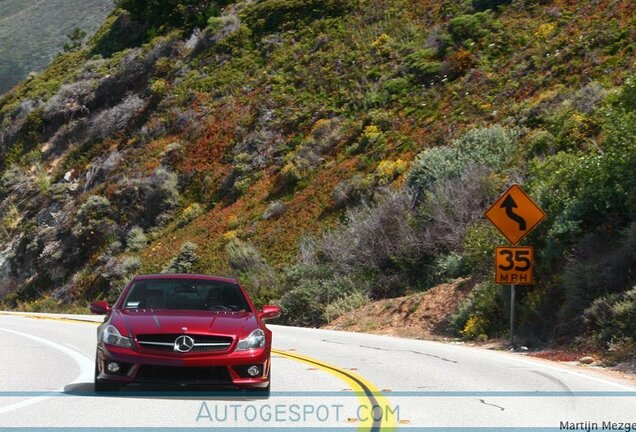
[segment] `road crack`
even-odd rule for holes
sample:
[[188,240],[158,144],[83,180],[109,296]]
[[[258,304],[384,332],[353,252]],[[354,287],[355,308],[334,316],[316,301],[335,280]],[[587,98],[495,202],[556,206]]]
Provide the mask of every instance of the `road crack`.
[[[412,350],[392,349],[372,346],[364,345],[354,345],[362,348],[371,349],[382,351],[402,352],[406,352],[429,357],[456,364],[460,363],[458,361],[449,359],[444,357]],[[351,344],[335,341],[324,339],[322,339],[323,342],[335,344],[345,345],[352,346]]]

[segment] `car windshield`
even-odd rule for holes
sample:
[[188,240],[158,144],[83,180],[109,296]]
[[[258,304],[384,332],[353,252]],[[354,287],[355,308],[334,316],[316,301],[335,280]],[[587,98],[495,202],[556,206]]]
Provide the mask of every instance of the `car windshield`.
[[134,282],[125,299],[123,305],[123,309],[153,309],[176,310],[227,311],[249,311],[246,300],[239,286],[235,284],[216,281],[172,279],[160,279],[158,280],[143,280]]

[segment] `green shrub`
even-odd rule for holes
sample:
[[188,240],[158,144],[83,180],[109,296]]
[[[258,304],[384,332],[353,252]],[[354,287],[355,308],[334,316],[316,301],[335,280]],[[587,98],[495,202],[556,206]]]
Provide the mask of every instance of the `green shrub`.
[[117,0],[116,3],[118,7],[123,9],[130,13],[133,19],[146,23],[154,27],[159,27],[163,25],[188,28],[201,27],[205,25],[209,17],[218,12],[216,4],[228,2],[215,2],[195,0]]
[[177,221],[177,226],[180,227],[186,226],[188,224],[204,213],[205,209],[201,204],[195,202],[186,207]]
[[507,323],[506,304],[504,297],[505,289],[491,282],[484,282],[477,285],[470,294],[461,304],[457,312],[451,317],[450,326],[455,332],[468,338],[475,338],[482,334],[491,337],[496,336],[500,336]]
[[185,242],[182,246],[180,252],[162,269],[162,273],[190,273],[199,259],[198,255],[196,253],[197,245],[191,242]]
[[208,20],[206,29],[211,33],[214,33],[220,29],[225,25],[227,21],[225,17],[211,16]]
[[476,274],[483,274],[492,271],[495,248],[501,244],[501,236],[497,230],[489,223],[481,221],[469,227],[465,235],[463,245],[465,262],[470,271]]
[[464,161],[460,159],[456,148],[449,146],[443,146],[425,150],[417,155],[407,175],[407,182],[410,187],[420,193],[430,190],[433,185],[438,181],[459,176],[464,166]]
[[449,18],[474,12],[472,0],[443,0],[439,2],[440,4],[440,16],[445,18]]
[[184,155],[184,150],[181,144],[176,142],[172,142],[167,146],[165,150],[161,153],[160,158],[162,164],[172,170],[174,170],[183,159]]
[[450,252],[450,253],[437,256],[434,262],[434,267],[433,274],[435,278],[435,282],[448,282],[466,274],[467,269],[464,257],[456,252]]
[[279,297],[279,283],[276,275],[274,271],[263,257],[256,247],[248,242],[235,237],[229,240],[225,247],[225,251],[228,262],[231,268],[238,273],[240,277],[246,286],[254,303],[259,307],[270,302]]
[[496,171],[500,171],[507,167],[510,162],[510,159],[514,156],[518,146],[519,131],[496,125],[495,126],[483,127],[472,129],[466,133],[460,138],[452,143],[463,158],[470,158],[475,165],[488,167]]
[[373,195],[377,186],[375,176],[371,175],[364,175],[356,174],[351,178],[338,183],[331,192],[331,197],[334,203],[334,208],[339,208],[359,202],[365,199],[370,199]]
[[[364,297],[364,284],[354,280],[347,276],[338,276],[330,272],[329,268],[321,265],[309,264],[299,264],[287,268],[284,275],[283,286],[284,293],[279,303],[284,310],[283,319],[288,324],[306,326],[318,326],[327,322],[330,316],[343,308],[361,302]],[[349,300],[339,300],[356,295]],[[334,305],[326,312],[330,304]]]
[[71,32],[67,34],[68,42],[64,44],[63,48],[65,52],[74,51],[78,50],[82,47],[85,36],[86,38],[87,32],[76,26]]
[[283,311],[282,319],[285,324],[300,326],[318,326],[324,324],[323,305],[321,302],[321,297],[323,293],[323,287],[320,282],[312,280],[302,280],[303,283],[297,286],[292,290],[284,293],[280,301],[280,305]]
[[98,195],[91,195],[80,207],[78,213],[78,219],[82,220],[101,219],[112,215],[112,209],[110,201],[105,197]]
[[608,294],[621,292],[636,283],[636,275],[624,269],[636,268],[636,221],[613,237],[601,232],[586,235],[577,243],[577,252],[572,261],[566,265],[562,272],[562,282],[563,300],[557,315],[563,324],[561,334],[576,334],[580,329],[582,312],[596,299]]
[[151,93],[155,96],[159,98],[161,98],[165,97],[169,90],[169,85],[166,80],[162,79],[156,79],[151,83],[150,88]]
[[133,226],[128,233],[127,238],[127,249],[131,251],[139,251],[143,249],[147,245],[148,241],[147,237],[144,232],[143,229],[137,226]]
[[124,274],[129,275],[133,274],[135,272],[140,269],[141,265],[141,261],[139,257],[135,256],[124,256],[121,261],[121,265],[123,269]]
[[630,290],[623,293],[600,297],[593,302],[591,306],[586,309],[584,313],[584,320],[593,340],[600,349],[608,349],[611,343],[623,339],[628,339],[635,343],[636,339],[636,286]]
[[16,205],[12,203],[6,207],[2,215],[2,220],[1,224],[4,229],[10,232],[14,230],[19,226],[22,219],[22,215]]
[[134,221],[142,226],[151,226],[157,223],[164,223],[172,210],[177,206],[179,197],[178,179],[176,174],[163,167],[158,167],[149,177],[134,179],[123,178],[114,195],[114,200],[121,211],[119,217],[121,221]]
[[176,65],[174,59],[167,57],[161,57],[155,62],[154,69],[155,75],[159,77],[163,77],[167,76],[170,72]]
[[508,167],[517,150],[517,142],[519,133],[515,130],[508,129],[500,126],[487,127],[472,129],[460,138],[452,142],[450,146],[438,147],[427,149],[417,155],[407,176],[407,184],[420,195],[431,189],[436,182],[459,177],[468,165],[483,167],[499,172]]
[[292,185],[305,179],[323,162],[323,155],[328,153],[335,147],[342,137],[340,123],[338,119],[319,119],[313,126],[309,134],[304,137],[296,149],[285,156],[285,164],[281,170],[282,177],[288,185]]
[[51,178],[46,170],[39,162],[36,166],[36,180],[40,193],[44,195],[48,194],[50,190],[51,186]]
[[384,82],[383,87],[391,96],[402,96],[408,93],[412,88],[412,87],[408,79],[403,77],[396,77],[388,80]]
[[455,42],[460,43],[470,40],[476,42],[483,38],[491,31],[491,27],[493,22],[493,18],[490,12],[486,11],[473,14],[463,15],[454,18],[449,21],[448,26],[449,32]]
[[260,253],[252,244],[236,238],[232,238],[227,244],[225,248],[228,262],[233,270],[242,273],[248,273],[260,270],[262,267],[266,266],[266,262]]
[[441,62],[435,59],[437,55],[437,51],[431,48],[423,48],[425,49],[420,49],[410,54],[405,58],[405,62],[408,71],[414,75],[422,82],[427,83],[441,78]]
[[553,134],[548,131],[540,129],[541,130],[535,130],[528,136],[528,151],[530,155],[535,156],[544,157],[557,153],[557,141]]
[[472,0],[472,4],[475,10],[482,11],[490,9],[496,9],[503,5],[507,5],[512,3],[512,0]]
[[55,299],[48,295],[42,297],[32,301],[26,301],[18,303],[15,309],[19,311],[25,312],[48,313],[61,313],[66,311],[64,303],[59,300]]
[[375,124],[366,125],[358,138],[358,140],[346,148],[346,155],[352,155],[364,152],[367,155],[375,155],[384,153],[386,145],[386,136],[382,130]]
[[610,99],[610,102],[617,107],[626,112],[632,112],[636,111],[636,75],[632,75],[626,79],[623,85],[620,90],[616,96]]
[[22,162],[22,157],[35,149],[40,142],[43,141],[45,126],[42,116],[42,110],[38,109],[29,113],[23,123],[17,135],[15,140],[1,161],[0,170],[8,166]]
[[84,257],[97,250],[107,243],[110,238],[116,234],[117,227],[113,219],[114,213],[114,209],[109,200],[103,196],[95,195],[91,195],[80,207],[77,213],[76,219],[71,229],[73,240],[75,246],[74,251]]
[[323,317],[326,322],[333,321],[341,316],[356,310],[367,304],[369,301],[368,297],[364,294],[359,292],[354,292],[354,293],[338,299],[324,307]]
[[332,16],[337,16],[342,14],[349,10],[355,2],[348,0],[263,0],[250,4],[242,13],[243,18],[254,33],[259,34],[279,31],[295,27],[315,20]]
[[579,149],[586,150],[591,140],[595,140],[598,133],[598,128],[597,121],[594,117],[586,116],[573,109],[570,104],[565,104],[555,110],[546,112],[541,116],[546,129],[554,136],[554,146],[556,150],[569,151]]

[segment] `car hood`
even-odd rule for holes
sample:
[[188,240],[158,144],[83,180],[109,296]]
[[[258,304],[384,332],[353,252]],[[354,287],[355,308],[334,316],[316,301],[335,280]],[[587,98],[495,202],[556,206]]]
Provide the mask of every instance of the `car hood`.
[[135,336],[141,334],[169,334],[190,333],[195,334],[200,333],[232,336],[236,338],[248,334],[258,326],[255,315],[250,312],[223,312],[189,311],[135,310],[118,310],[113,313],[112,323],[118,327],[118,323],[127,330],[129,335]]

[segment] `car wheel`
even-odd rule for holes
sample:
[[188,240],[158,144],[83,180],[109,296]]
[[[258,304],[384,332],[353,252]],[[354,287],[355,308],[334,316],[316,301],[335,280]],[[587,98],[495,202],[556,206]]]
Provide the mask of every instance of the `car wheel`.
[[109,392],[114,392],[120,389],[120,385],[115,383],[107,382],[98,379],[97,377],[99,373],[98,368],[97,359],[95,364],[94,385],[94,390],[96,393]]

